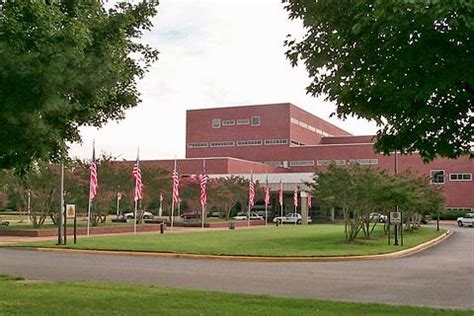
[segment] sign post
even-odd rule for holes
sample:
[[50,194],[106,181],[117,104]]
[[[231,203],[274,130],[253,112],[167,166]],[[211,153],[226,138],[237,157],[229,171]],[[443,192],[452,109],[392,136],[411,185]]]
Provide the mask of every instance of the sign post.
[[[401,223],[401,212],[397,212],[399,211],[395,212],[390,212],[389,221],[389,225],[393,225],[395,228],[395,240],[394,245],[398,245],[398,228]],[[389,228],[390,230],[390,227]]]
[[76,215],[75,204],[66,204],[66,218],[70,218],[74,219],[73,234],[74,232],[74,245],[77,241],[77,219]]

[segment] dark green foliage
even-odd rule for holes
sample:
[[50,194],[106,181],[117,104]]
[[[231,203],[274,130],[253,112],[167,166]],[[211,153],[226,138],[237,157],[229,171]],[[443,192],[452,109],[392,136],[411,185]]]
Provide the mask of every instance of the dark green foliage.
[[138,104],[140,100],[135,81],[143,77],[150,64],[157,59],[158,52],[146,45],[133,41],[141,36],[143,30],[149,30],[152,25],[150,20],[156,13],[157,1],[142,1],[135,5],[122,3],[106,12],[99,0],[73,0],[51,1],[49,5],[43,1],[23,0],[9,0],[2,6],[0,20],[0,125],[0,168],[16,168],[21,170],[30,168],[33,162],[40,160],[58,160],[66,155],[68,142],[80,141],[78,127],[86,125],[99,127],[110,120],[118,120],[124,118],[124,111]]
[[338,117],[356,116],[376,121],[380,127],[376,149],[384,153],[389,153],[398,150],[405,153],[418,151],[426,162],[438,156],[453,158],[470,153],[474,132],[474,22],[474,2],[457,0],[436,1],[422,0],[358,0],[354,1],[332,0],[282,0],[291,19],[302,19],[306,33],[302,39],[288,39],[285,44],[288,48],[287,55],[293,66],[302,60],[313,80],[306,91],[313,96],[326,95],[328,100],[336,103]]
[[343,212],[346,240],[351,241],[355,240],[360,232],[364,233],[365,237],[369,237],[374,228],[377,221],[371,220],[371,213],[379,213],[388,215],[389,211],[394,211],[397,206],[403,212],[404,222],[407,229],[416,228],[420,223],[422,216],[441,209],[445,203],[444,198],[439,189],[434,185],[429,183],[429,179],[417,177],[409,172],[405,172],[398,175],[391,175],[385,171],[357,165],[352,165],[348,167],[340,167],[332,164],[325,170],[316,170],[312,185],[316,197],[320,200],[323,206],[341,208]]

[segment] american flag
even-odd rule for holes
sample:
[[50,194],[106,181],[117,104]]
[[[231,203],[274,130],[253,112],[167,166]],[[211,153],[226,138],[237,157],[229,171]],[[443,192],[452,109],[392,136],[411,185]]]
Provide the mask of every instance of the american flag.
[[142,199],[142,192],[143,186],[141,172],[139,166],[139,159],[137,156],[137,160],[133,167],[132,176],[135,181],[134,194],[134,200],[137,201]]
[[279,203],[281,207],[283,204],[283,186],[281,181],[280,179],[280,184],[278,192],[279,198]]
[[175,203],[179,203],[180,198],[179,195],[179,175],[177,169],[177,163],[175,160],[175,164],[173,172],[172,171],[173,189],[172,196],[174,204]]
[[202,207],[204,207],[205,206],[207,202],[206,187],[208,177],[206,174],[202,174],[199,176],[200,188],[200,202]]
[[268,185],[268,178],[267,176],[266,183],[266,184],[264,188],[264,200],[266,207],[269,204],[270,200],[270,189]]
[[255,189],[253,180],[253,176],[252,174],[249,184],[249,205],[252,206],[254,205],[255,193]]
[[294,196],[294,206],[297,207],[298,207],[298,189],[295,185]]
[[312,196],[311,192],[308,192],[307,200],[308,208],[311,208],[312,204]]
[[97,193],[98,186],[98,182],[97,167],[95,160],[95,145],[94,143],[93,152],[93,157],[89,167],[90,175],[90,184],[89,197],[89,201],[92,201],[95,197]]

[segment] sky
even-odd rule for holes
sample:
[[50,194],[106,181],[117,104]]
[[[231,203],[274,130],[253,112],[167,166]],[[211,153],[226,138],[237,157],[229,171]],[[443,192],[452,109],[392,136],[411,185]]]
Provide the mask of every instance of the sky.
[[283,43],[287,35],[301,36],[303,30],[300,21],[290,21],[280,0],[161,0],[152,30],[144,35],[143,40],[160,51],[159,59],[138,85],[142,101],[137,107],[127,110],[125,120],[110,122],[100,129],[89,127],[81,127],[82,144],[72,144],[69,152],[71,157],[87,158],[91,156],[93,139],[95,140],[97,153],[109,154],[120,159],[134,160],[140,147],[140,160],[185,158],[185,123],[187,109],[290,102],[356,135],[375,134],[376,128],[375,123],[351,118],[344,121],[328,116],[336,110],[334,104],[324,101],[324,96],[316,98],[306,95],[305,88],[311,81],[303,65],[293,69],[286,58]]

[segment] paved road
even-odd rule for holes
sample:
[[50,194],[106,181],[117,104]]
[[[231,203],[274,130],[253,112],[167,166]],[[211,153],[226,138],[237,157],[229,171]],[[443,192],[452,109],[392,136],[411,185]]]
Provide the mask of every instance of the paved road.
[[27,250],[0,249],[0,272],[29,278],[51,280],[103,280],[150,284],[157,284],[181,288],[190,288],[232,292],[267,294],[281,296],[315,298],[348,301],[357,301],[430,306],[452,308],[474,308],[474,265],[473,254],[474,229],[449,227],[457,231],[452,237],[443,243],[430,249],[410,257],[392,260],[313,263],[277,263],[243,262],[120,256],[40,252]]

